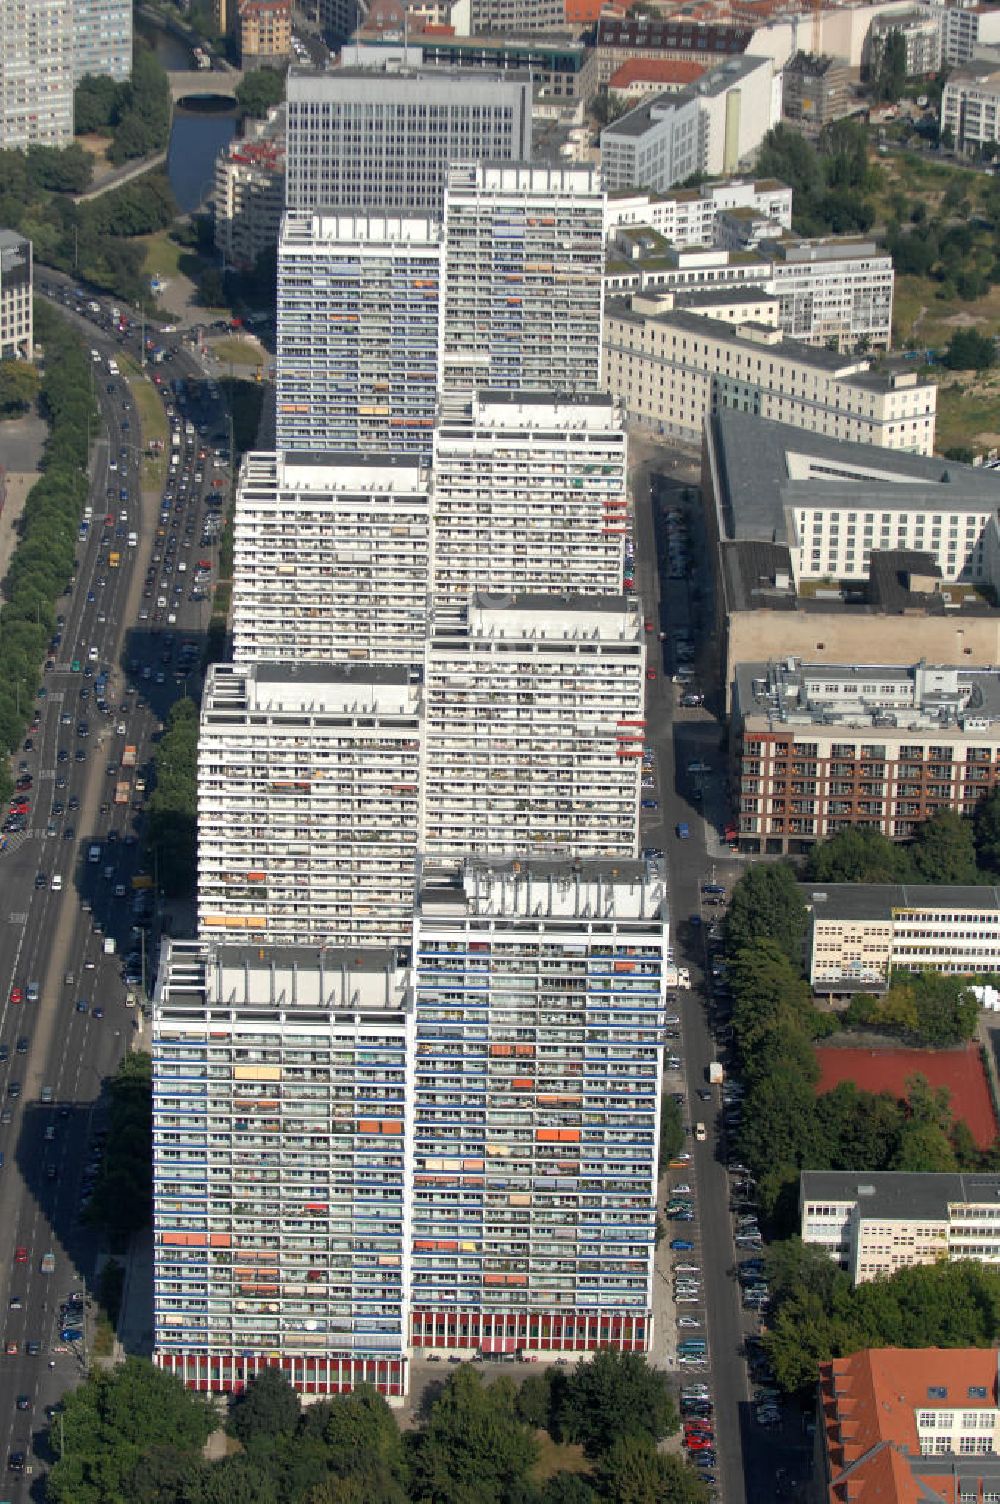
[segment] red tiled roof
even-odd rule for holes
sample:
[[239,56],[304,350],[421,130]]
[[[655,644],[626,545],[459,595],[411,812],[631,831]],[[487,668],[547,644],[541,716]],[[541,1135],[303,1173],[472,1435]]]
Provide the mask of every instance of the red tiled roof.
[[614,72],[609,81],[609,89],[624,89],[635,83],[648,82],[660,84],[675,84],[681,86],[694,82],[707,71],[702,65],[688,60],[632,58],[621,64]]
[[[918,1483],[920,1455],[915,1413],[919,1409],[953,1409],[969,1402],[969,1387],[985,1387],[988,1399],[976,1401],[979,1406],[997,1407],[997,1349],[912,1349],[888,1348],[863,1351],[820,1365],[820,1405],[831,1480],[829,1504],[917,1504],[922,1496]],[[935,1475],[932,1485],[939,1490],[943,1479]],[[931,1392],[931,1388],[945,1391],[941,1396]]]

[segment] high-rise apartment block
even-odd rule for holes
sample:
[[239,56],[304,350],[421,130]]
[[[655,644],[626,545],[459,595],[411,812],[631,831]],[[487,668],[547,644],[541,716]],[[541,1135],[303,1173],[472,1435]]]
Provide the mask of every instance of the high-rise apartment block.
[[625,596],[525,596],[479,596],[462,612],[441,612],[433,622],[425,666],[426,732],[422,850],[430,856],[531,854],[588,857],[637,855],[641,756],[644,738],[645,645],[637,602]]
[[87,75],[108,76],[118,82],[125,82],[131,77],[133,40],[133,13],[132,0],[73,0],[74,22],[74,83]]
[[62,147],[72,142],[74,121],[73,104],[75,38],[74,0],[5,0],[0,9],[0,149],[24,149],[33,144]]
[[276,432],[278,450],[345,450],[430,455],[439,377],[441,294],[444,252],[440,223],[428,215],[388,216],[380,215],[287,213],[282,226],[278,268]]
[[277,1359],[292,1383],[308,1394],[338,1394],[366,1381],[391,1398],[405,1393],[407,1341],[406,1270],[408,1254],[407,1084],[412,1068],[413,1008],[409,969],[399,954],[386,949],[268,948],[172,942],[164,949],[153,1019],[154,1299],[155,1359],[160,1366],[202,1391],[233,1391]]
[[433,594],[438,604],[465,602],[475,591],[554,592],[605,594],[621,592],[627,524],[627,440],[612,399],[598,393],[567,397],[544,393],[486,391],[472,395],[468,401],[446,400],[436,433],[433,462],[434,512]]
[[452,162],[477,160],[528,161],[532,157],[531,116],[531,83],[529,75],[486,70],[388,69],[341,67],[326,73],[292,68],[287,81],[288,125],[287,208],[408,214],[415,211],[441,212],[448,169]]
[[422,882],[414,932],[415,1037],[412,1199],[412,1341],[415,1348],[454,1348],[492,1353],[586,1351],[602,1346],[645,1351],[651,1342],[656,1175],[667,940],[665,884],[659,862],[514,860],[506,863],[469,861],[457,877]]
[[33,251],[32,242],[14,231],[2,229],[0,233],[0,359],[33,359]]
[[477,164],[455,166],[449,174],[445,203],[447,258],[442,379],[445,389],[532,389],[572,393],[600,390],[600,348],[603,299],[603,235],[604,199],[597,172],[587,167]]
[[224,259],[241,268],[251,268],[260,255],[277,248],[284,203],[285,159],[285,109],[282,105],[270,113],[268,120],[260,124],[255,135],[234,140],[218,154],[215,165],[214,198],[215,246]]
[[419,676],[401,666],[295,664],[215,665],[204,688],[198,755],[198,912],[201,937],[317,944],[394,944],[409,934],[419,822],[421,702]]
[[249,453],[242,463],[234,526],[233,651],[236,663],[309,661],[395,664],[422,661],[430,596],[430,485],[428,469],[417,460],[398,456],[291,453]]

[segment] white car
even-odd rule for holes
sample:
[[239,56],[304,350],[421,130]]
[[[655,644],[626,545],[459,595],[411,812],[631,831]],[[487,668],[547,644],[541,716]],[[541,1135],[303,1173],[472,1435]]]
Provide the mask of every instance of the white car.
[[697,1122],[694,1127],[694,1135],[697,1142],[706,1142],[707,1138],[707,1131],[704,1122]]
[[699,1319],[691,1316],[684,1315],[677,1318],[677,1327],[687,1329],[700,1329],[703,1324]]
[[693,1188],[688,1182],[681,1182],[673,1187],[672,1190],[674,1194],[693,1194]]

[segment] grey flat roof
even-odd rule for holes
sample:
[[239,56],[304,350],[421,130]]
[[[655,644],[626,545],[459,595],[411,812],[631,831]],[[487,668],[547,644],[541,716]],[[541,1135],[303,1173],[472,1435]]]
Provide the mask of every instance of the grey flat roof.
[[[889,387],[889,379],[872,372],[856,373],[846,369],[858,362],[856,357],[809,345],[781,334],[781,330],[743,319],[738,325],[732,321],[689,312],[681,306],[658,313],[637,312],[627,305],[627,300],[613,299],[607,311],[618,317],[631,318],[638,322],[653,320],[695,335],[704,334],[725,340],[743,350],[767,359],[768,352],[778,351],[783,357],[793,359],[831,375],[841,374],[841,379],[852,383],[865,381],[880,391]],[[772,344],[756,341],[738,333],[740,328],[756,328],[769,335],[780,335],[779,339]],[[725,302],[724,294],[717,293],[716,297]]]
[[428,462],[414,456],[386,453],[316,450],[287,450],[277,452],[277,461],[287,467],[348,468],[395,469],[409,471],[417,471],[428,468]]
[[1000,907],[1000,888],[990,886],[925,884],[814,883],[800,883],[801,896],[817,920],[890,920],[894,910],[902,908],[998,911]]
[[402,963],[400,950],[392,947],[355,946],[327,947],[303,945],[278,945],[246,941],[242,943],[227,943],[210,946],[206,958],[209,964],[216,963],[226,968],[238,968],[251,971],[294,970],[319,972],[341,970],[379,973],[396,970]]
[[616,399],[608,393],[592,391],[565,391],[556,389],[526,390],[487,387],[477,389],[476,394],[480,401],[496,404],[508,404],[512,406],[536,406],[569,405],[612,409]]
[[[347,66],[328,69],[291,67],[287,79],[287,98],[316,97],[325,93],[332,101],[337,95],[339,82],[349,85],[367,84],[374,95],[386,84],[414,84],[423,88],[429,84],[444,86],[494,84],[530,84],[531,75],[528,69],[491,69],[487,68],[432,65],[405,68],[392,66],[387,63],[384,68]],[[352,87],[347,92],[356,92]],[[318,86],[310,90],[309,85]]]
[[768,60],[762,56],[745,53],[729,57],[714,66],[701,78],[678,91],[664,90],[642,103],[601,132],[602,137],[620,135],[635,137],[643,135],[654,123],[652,110],[681,108],[696,98],[709,98],[724,92],[734,84],[759,68]]
[[473,597],[473,604],[481,609],[499,609],[549,611],[565,611],[589,615],[627,613],[632,602],[632,597],[625,593],[609,595],[583,594],[514,593],[494,594],[478,591]]
[[904,1219],[945,1219],[949,1203],[1000,1203],[1000,1174],[830,1171],[802,1171],[800,1177],[800,1203],[830,1201],[859,1202],[861,1215],[867,1218]]
[[[255,679],[260,683],[318,683],[405,684],[419,682],[419,672],[407,665],[361,663],[331,663],[307,661],[289,662],[260,662],[248,667],[242,674],[249,680]],[[216,704],[214,708],[223,709],[225,704]]]
[[[784,506],[842,504],[854,510],[873,509],[979,511],[1000,507],[1000,475],[935,456],[922,456],[837,439],[727,408],[708,419],[722,490],[720,501],[727,538],[786,543]],[[789,455],[848,470],[871,471],[887,479],[815,476],[800,481],[789,478]]]

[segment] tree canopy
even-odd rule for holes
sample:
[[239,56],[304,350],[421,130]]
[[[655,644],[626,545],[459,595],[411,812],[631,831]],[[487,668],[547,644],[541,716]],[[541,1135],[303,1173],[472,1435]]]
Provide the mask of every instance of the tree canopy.
[[807,912],[793,869],[786,863],[753,865],[735,886],[726,920],[725,935],[727,951],[733,954],[764,939],[773,941],[795,965],[800,965],[807,920]]
[[235,91],[237,102],[243,114],[258,118],[264,118],[270,109],[281,103],[285,96],[285,78],[273,69],[262,68],[247,73]]
[[876,215],[869,195],[877,184],[878,172],[869,163],[866,131],[858,122],[843,119],[823,128],[815,146],[794,129],[781,123],[766,134],[757,157],[757,170],[789,184],[794,189],[794,226],[801,234],[814,235],[826,233],[844,234],[869,231]]
[[147,1052],[135,1051],[125,1055],[109,1085],[110,1107],[107,1149],[87,1214],[88,1220],[107,1229],[117,1241],[148,1225],[152,1212],[152,1058]]
[[5,360],[0,363],[0,419],[18,417],[29,411],[38,393],[40,380],[38,371],[29,361]]
[[165,892],[172,896],[189,894],[193,889],[195,879],[198,710],[193,700],[185,699],[175,702],[155,756],[155,783],[149,802],[149,842],[156,854],[160,882]]

